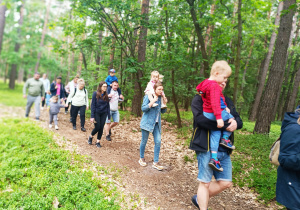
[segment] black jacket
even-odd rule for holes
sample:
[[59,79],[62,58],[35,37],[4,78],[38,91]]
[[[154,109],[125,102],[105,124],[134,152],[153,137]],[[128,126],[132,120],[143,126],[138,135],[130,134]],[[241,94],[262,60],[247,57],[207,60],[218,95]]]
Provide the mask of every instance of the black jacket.
[[[51,97],[56,95],[57,93],[57,89],[55,89],[56,83],[57,82],[53,82],[50,86]],[[63,84],[61,82],[60,91],[60,98],[65,98],[66,96],[65,88]]]
[[[224,123],[224,127],[220,129],[216,127],[218,122],[207,119],[203,114],[203,102],[200,94],[196,94],[192,101],[191,107],[193,114],[194,121],[193,122],[193,132],[189,149],[201,152],[205,152],[209,151],[209,130],[224,130],[230,125],[227,120]],[[232,115],[234,116],[237,123],[237,129],[241,129],[243,125],[243,123],[238,113],[237,112],[231,99],[227,97],[225,97],[225,101],[227,104],[227,106],[230,110]],[[233,132],[230,138],[230,139],[233,145],[234,142],[234,137]]]
[[110,106],[109,101],[105,101],[100,98],[98,99],[96,98],[97,94],[96,90],[93,94],[91,104],[91,118],[95,118],[96,113],[107,113],[108,118],[109,120],[111,119],[110,112]]

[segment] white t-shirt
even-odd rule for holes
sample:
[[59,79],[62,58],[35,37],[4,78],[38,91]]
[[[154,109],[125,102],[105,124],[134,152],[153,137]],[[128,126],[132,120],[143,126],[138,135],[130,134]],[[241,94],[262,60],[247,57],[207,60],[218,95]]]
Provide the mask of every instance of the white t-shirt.
[[110,94],[112,95],[112,99],[111,97],[109,104],[110,102],[110,110],[113,111],[118,111],[118,105],[119,95],[117,89],[116,91],[112,89],[111,90]]

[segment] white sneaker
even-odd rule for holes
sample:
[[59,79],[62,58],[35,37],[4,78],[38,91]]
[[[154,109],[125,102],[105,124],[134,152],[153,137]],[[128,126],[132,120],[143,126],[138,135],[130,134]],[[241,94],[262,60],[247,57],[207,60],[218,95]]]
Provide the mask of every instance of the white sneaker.
[[52,128],[52,124],[49,124],[49,129],[51,129]]
[[41,107],[41,110],[44,110],[44,107]]
[[165,168],[157,163],[154,163],[154,161],[152,167],[160,171],[164,169]]
[[166,109],[167,107],[167,105],[163,104],[161,105],[161,109]]
[[56,125],[55,124],[55,129],[58,130],[58,126]]
[[159,104],[155,103],[151,106],[154,107],[159,106],[157,105]]
[[139,162],[140,165],[144,167],[147,166],[147,163],[140,158],[138,162]]

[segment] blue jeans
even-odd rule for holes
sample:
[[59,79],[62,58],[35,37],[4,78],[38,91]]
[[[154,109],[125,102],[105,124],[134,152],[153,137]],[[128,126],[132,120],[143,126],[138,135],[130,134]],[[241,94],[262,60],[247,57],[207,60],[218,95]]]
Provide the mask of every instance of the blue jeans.
[[[158,123],[156,123],[154,129],[152,133],[154,138],[155,147],[154,148],[154,161],[156,164],[159,160],[159,156],[161,143],[161,132],[160,134]],[[145,148],[148,140],[149,134],[150,132],[143,129],[142,130],[142,138],[140,146],[140,158],[144,158]]]
[[[110,111],[111,118],[113,121],[114,122],[118,123],[119,121],[119,111],[118,110],[116,111]],[[108,120],[108,116],[106,119],[106,123],[110,123]]]
[[[219,147],[219,144],[221,136],[222,131],[218,130],[210,130],[210,150],[213,151],[217,152]],[[231,118],[235,118],[233,116],[224,109],[222,112],[222,119],[225,121]],[[216,120],[216,118],[214,114],[212,113],[203,112],[203,115],[207,118],[211,120],[217,121]],[[225,135],[230,136],[232,132],[226,131],[227,130],[223,131],[223,135]]]
[[218,152],[218,159],[220,162],[224,170],[221,172],[215,171],[210,168],[208,164],[210,159],[210,152],[196,152],[198,163],[198,175],[197,179],[202,182],[207,183],[211,182],[212,176],[213,174],[217,181],[232,181],[232,165],[230,155],[226,152]]

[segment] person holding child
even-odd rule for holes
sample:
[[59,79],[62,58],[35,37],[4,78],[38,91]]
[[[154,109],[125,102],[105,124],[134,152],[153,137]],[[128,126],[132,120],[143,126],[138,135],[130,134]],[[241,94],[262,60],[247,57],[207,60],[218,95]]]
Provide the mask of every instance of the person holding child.
[[[224,127],[224,120],[227,120],[233,118],[226,104],[224,95],[222,93],[222,88],[219,86],[223,83],[227,81],[227,79],[231,74],[231,69],[226,61],[216,61],[213,65],[211,69],[210,77],[199,84],[196,88],[199,93],[200,91],[202,95],[203,105],[203,113],[205,117],[211,120],[216,120],[218,129]],[[210,130],[210,144],[211,158],[209,162],[209,166],[214,170],[219,171],[224,171],[218,159],[217,154],[219,146],[220,145],[229,149],[236,149],[231,143],[229,139],[231,132],[224,130],[221,137],[221,130],[214,130]]]
[[54,96],[50,99],[49,116],[49,127],[51,130],[52,126],[52,122],[54,121],[56,131],[57,129],[58,131],[58,120],[57,116],[60,110],[60,108],[64,108],[65,106],[64,104],[60,104],[59,98],[58,96]]
[[[163,91],[163,87],[162,83],[158,81],[153,87],[154,91],[153,99],[150,101],[148,94],[144,96],[142,107],[143,115],[141,121],[140,126],[142,133],[142,137],[140,145],[140,158],[138,162],[142,166],[147,166],[147,164],[144,157],[145,149],[149,136],[150,132],[153,134],[155,146],[154,147],[154,159],[152,167],[160,171],[165,167],[159,165],[159,157],[161,142],[161,113],[165,113],[167,109],[162,109],[161,106],[162,100],[166,105],[167,101],[167,97],[162,97]],[[153,107],[154,102],[158,106]]]
[[[212,170],[212,169],[208,164],[211,157],[209,145],[211,138],[209,130],[216,130],[232,132],[243,127],[243,123],[234,106],[234,104],[231,99],[225,96],[225,101],[231,113],[234,117],[224,121],[224,127],[220,128],[217,128],[217,122],[206,118],[203,113],[203,98],[200,93],[197,93],[192,101],[191,107],[193,115],[193,135],[190,144],[190,149],[196,152],[198,164],[198,175],[197,179],[200,183],[199,184],[198,190],[196,195],[192,196],[192,203],[199,209],[207,209],[209,200],[211,197],[215,196],[228,188],[232,186],[232,165],[230,155],[233,151],[226,147],[218,147],[218,159],[223,166],[224,170],[220,172]],[[233,146],[234,143],[234,133],[232,133],[229,138]],[[226,85],[226,81],[220,85],[224,91]],[[212,181],[212,176],[214,176],[216,180]]]
[[[115,76],[116,72],[115,69],[110,69],[109,72],[109,74],[105,80],[105,82],[106,82],[108,86],[107,89],[107,93],[110,94],[112,88],[112,84],[114,81],[118,82],[118,78]],[[119,86],[117,90],[120,97],[121,98],[118,98],[122,100],[122,96],[123,97],[121,93],[121,88],[120,90]]]
[[77,83],[78,83],[77,87],[76,87],[73,89],[71,91],[67,99],[66,106],[67,108],[68,106],[68,105],[71,101],[71,107],[72,119],[73,129],[76,130],[76,119],[79,111],[80,111],[81,131],[85,132],[86,130],[84,126],[85,126],[85,115],[86,109],[87,111],[89,107],[88,94],[87,90],[85,88],[85,83],[84,79],[78,79]]
[[107,92],[107,83],[103,81],[99,83],[97,90],[93,93],[91,105],[91,119],[90,117],[91,122],[93,122],[95,127],[88,138],[88,144],[92,144],[93,137],[96,133],[97,135],[97,140],[96,145],[99,149],[101,147],[100,142],[103,132],[104,126],[106,121],[106,117],[110,122],[111,117],[110,114],[110,107],[109,100]]

